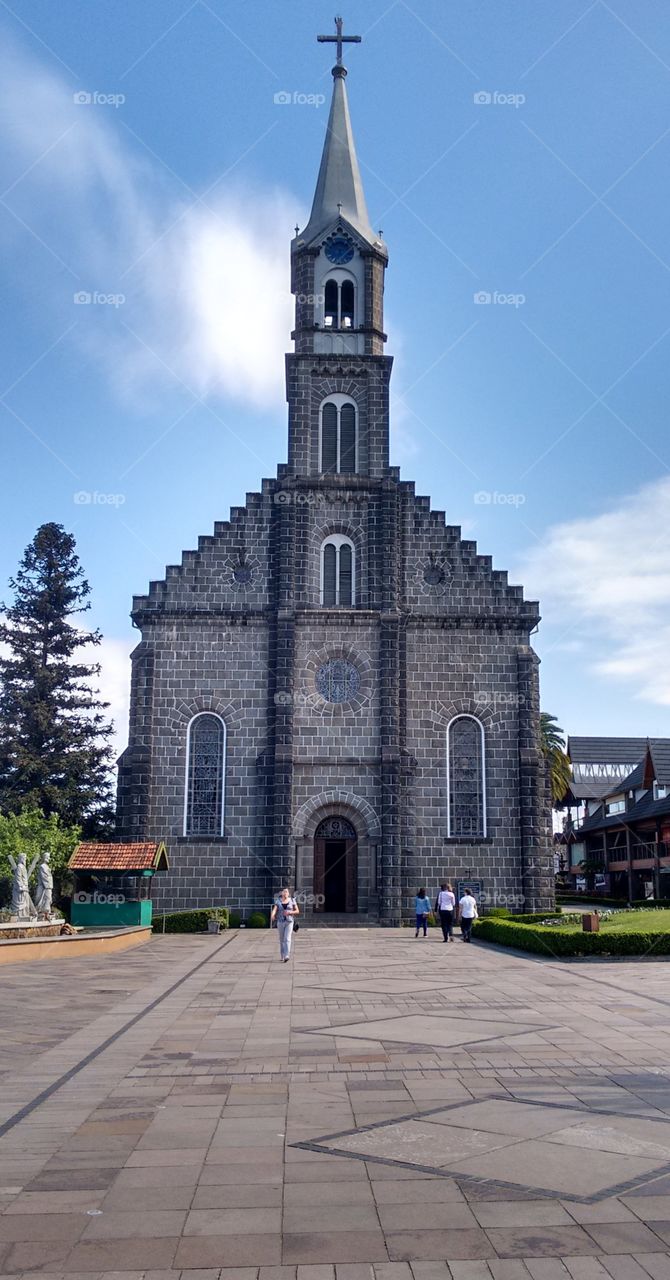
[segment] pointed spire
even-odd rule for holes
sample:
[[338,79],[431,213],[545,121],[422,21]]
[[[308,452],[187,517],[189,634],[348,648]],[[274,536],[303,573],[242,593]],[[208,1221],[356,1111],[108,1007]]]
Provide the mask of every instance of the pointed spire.
[[[310,219],[300,238],[307,244],[341,216],[372,244],[377,238],[370,225],[353,136],[345,84],[346,69],[341,63],[341,45],[338,49],[338,61],[332,70],[334,79],[333,94],[322,157]],[[322,40],[335,40],[335,37],[318,37]]]

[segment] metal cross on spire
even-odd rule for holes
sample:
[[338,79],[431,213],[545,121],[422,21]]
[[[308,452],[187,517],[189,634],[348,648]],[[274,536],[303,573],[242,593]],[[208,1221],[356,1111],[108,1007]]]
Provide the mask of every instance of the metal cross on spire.
[[336,35],[317,35],[317,41],[323,43],[335,43],[337,47],[337,53],[336,64],[339,68],[343,66],[342,55],[342,48],[344,43],[361,43],[362,36],[343,35],[343,19],[339,16],[335,16]]

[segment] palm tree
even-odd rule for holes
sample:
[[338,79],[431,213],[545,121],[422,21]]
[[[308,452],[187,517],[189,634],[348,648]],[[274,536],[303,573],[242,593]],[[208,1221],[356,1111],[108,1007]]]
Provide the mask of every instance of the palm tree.
[[563,799],[571,781],[571,767],[569,759],[565,751],[565,735],[556,718],[545,712],[541,712],[540,720],[541,748],[547,765],[552,793],[552,802],[554,806],[560,803]]

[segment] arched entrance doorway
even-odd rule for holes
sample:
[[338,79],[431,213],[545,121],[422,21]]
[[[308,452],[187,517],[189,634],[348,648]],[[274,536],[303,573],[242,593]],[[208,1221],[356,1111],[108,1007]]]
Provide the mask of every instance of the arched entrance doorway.
[[357,834],[352,824],[346,819],[339,817],[329,817],[320,823],[316,830],[314,838],[314,877],[315,911],[322,912],[356,913],[358,909],[358,867]]

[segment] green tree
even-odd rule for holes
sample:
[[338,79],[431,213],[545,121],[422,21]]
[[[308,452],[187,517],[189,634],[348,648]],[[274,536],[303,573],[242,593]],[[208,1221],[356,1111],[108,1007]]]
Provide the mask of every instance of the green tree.
[[7,652],[0,660],[0,812],[18,813],[25,808],[41,811],[47,818],[57,813],[66,826],[82,825],[87,834],[104,834],[110,827],[112,815],[110,724],[104,714],[109,705],[101,701],[94,685],[101,667],[81,661],[81,648],[101,643],[100,631],[85,631],[72,620],[90,608],[90,589],[76,553],[74,537],[56,523],[42,524],[25,552],[15,578],[10,579],[14,602],[1,606],[6,616],[0,626],[0,638]]
[[[10,855],[16,860],[18,854],[24,851],[29,866],[35,856],[48,849],[55,886],[61,893],[70,887],[70,876],[67,867],[71,855],[80,839],[80,827],[66,827],[57,814],[53,812],[48,818],[38,809],[25,809],[18,813],[0,815],[0,903],[8,900],[11,892],[12,869]],[[33,888],[38,874],[35,869],[31,882]]]
[[569,759],[565,751],[565,736],[555,717],[542,711],[540,718],[541,748],[547,765],[551,787],[553,805],[558,805],[563,798],[571,780],[571,767]]

